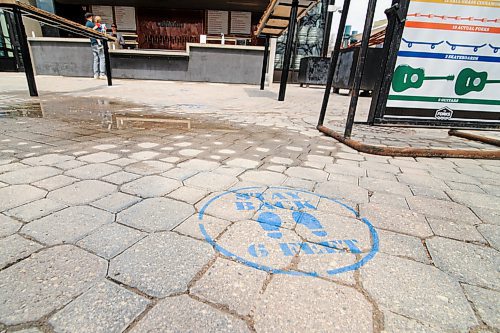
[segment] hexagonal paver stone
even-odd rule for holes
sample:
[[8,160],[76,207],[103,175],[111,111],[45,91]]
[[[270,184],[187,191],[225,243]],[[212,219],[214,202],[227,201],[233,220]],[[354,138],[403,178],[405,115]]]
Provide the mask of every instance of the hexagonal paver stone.
[[200,173],[186,180],[185,184],[189,186],[205,189],[209,191],[220,191],[228,188],[239,180],[236,177],[228,175],[219,174],[214,172],[200,172]]
[[249,170],[251,171],[247,171],[240,176],[241,180],[254,183],[268,185],[280,185],[284,182],[287,177],[283,174],[271,171],[253,170]]
[[138,229],[151,232],[154,231],[171,230],[194,213],[194,209],[191,205],[175,200],[167,198],[149,198],[151,199],[146,199],[125,210],[118,214],[117,221],[123,224],[131,226]]
[[500,308],[500,293],[492,290],[485,289],[478,287],[464,284],[463,286],[470,301],[472,301],[479,315],[484,322],[489,326],[496,329],[500,329],[500,316],[498,315],[498,311]]
[[48,198],[60,201],[72,205],[86,204],[95,201],[116,191],[116,186],[101,181],[93,180],[84,180],[56,190],[49,193]]
[[63,175],[58,175],[53,177],[49,178],[33,183],[33,185],[37,186],[37,187],[51,191],[61,187],[69,185],[77,181],[78,181],[78,179],[71,177],[70,177]]
[[262,287],[267,275],[264,271],[257,270],[235,262],[219,258],[213,265],[191,289],[191,293],[202,298],[218,304],[226,305],[231,310],[235,311],[241,315],[246,315],[250,313]]
[[199,219],[199,214],[194,214],[174,229],[174,231],[202,240],[205,240],[205,237],[202,233],[200,229],[200,221],[203,225],[208,234],[215,238],[221,234],[231,223],[228,221],[213,217],[205,214],[202,223]]
[[74,157],[65,155],[57,154],[45,154],[47,155],[42,155],[34,157],[32,157],[22,160],[23,163],[31,165],[52,165],[65,162],[76,158]]
[[473,206],[487,208],[496,210],[500,210],[500,201],[498,196],[491,195],[479,193],[473,193],[464,191],[456,190],[450,190],[446,192],[451,198],[454,201],[461,204],[469,206]]
[[177,165],[179,168],[195,170],[200,171],[208,171],[217,168],[219,165],[219,163],[211,161],[199,159],[193,159],[180,163]]
[[12,216],[22,221],[27,222],[40,218],[49,214],[55,211],[60,210],[66,207],[63,203],[49,199],[41,199],[13,209],[6,212],[7,215]]
[[288,176],[300,178],[309,180],[318,181],[326,181],[328,177],[328,173],[324,171],[316,169],[311,168],[297,167],[290,167],[292,168],[288,168],[285,172]]
[[9,325],[13,325],[31,321],[35,321],[70,302],[75,297],[85,291],[98,280],[106,276],[107,264],[105,260],[71,245],[63,245],[43,250],[20,262],[0,272],[0,322]]
[[103,176],[102,180],[118,185],[120,185],[134,180],[138,178],[140,178],[140,176],[135,174],[123,171],[121,171],[104,177]]
[[146,235],[146,233],[115,223],[111,223],[103,226],[81,240],[76,244],[106,259],[110,259],[120,253],[124,250],[131,246]]
[[170,232],[151,234],[110,261],[109,276],[129,286],[137,288],[147,294],[156,297],[165,297],[172,294],[186,291],[188,284],[196,274],[210,259],[214,253],[213,249],[208,243],[199,241]]
[[384,311],[384,332],[411,332],[428,333],[443,332],[443,329],[427,323],[423,323],[413,319],[403,316],[394,313],[389,311]]
[[3,237],[8,236],[15,233],[21,228],[22,225],[23,224],[13,219],[2,214],[0,214],[0,237]]
[[0,198],[2,198],[0,201],[0,212],[40,199],[44,197],[47,192],[45,191],[29,185],[13,185],[6,187],[0,188]]
[[94,164],[90,164],[66,171],[65,175],[81,179],[98,179],[105,176],[121,170],[120,167],[115,166],[103,163],[96,163]]
[[423,323],[428,323],[439,327],[444,331],[468,331],[470,327],[477,325],[477,321],[471,308],[464,295],[458,282],[447,274],[432,266],[405,259],[378,253],[374,259],[361,268],[361,280],[365,288],[379,306],[388,310],[406,317],[415,319]]
[[94,286],[49,319],[49,322],[56,332],[89,332],[116,333],[123,332],[132,321],[142,312],[143,312],[149,303],[147,299],[136,294],[111,282],[104,280]]
[[106,197],[92,203],[92,205],[96,207],[113,213],[117,213],[123,210],[140,201],[141,199],[137,197],[120,192],[115,192]]
[[476,228],[474,225],[470,225],[458,223],[452,221],[437,219],[427,218],[428,221],[432,229],[436,235],[454,239],[462,241],[468,241],[472,242],[487,243],[481,234]]
[[408,258],[424,263],[430,264],[430,260],[420,238],[414,237],[383,230],[378,230],[379,241],[380,245],[380,251],[387,254]]
[[205,332],[209,333],[230,332],[250,332],[245,322],[228,314],[216,309],[211,306],[197,301],[185,295],[167,298],[162,300],[141,319],[131,331],[136,333],[143,332],[164,332],[168,331],[179,332]]
[[97,152],[99,153],[95,153],[87,155],[82,156],[78,158],[79,160],[90,163],[102,163],[110,161],[116,159],[120,157],[119,155],[107,152]]
[[157,161],[144,161],[142,162],[136,163],[128,165],[125,169],[125,171],[137,174],[144,175],[149,175],[158,174],[164,172],[173,168],[174,164]]
[[291,277],[283,275],[276,275],[271,281],[256,306],[254,317],[256,331],[269,332],[274,331],[277,327],[286,332],[338,332],[371,332],[373,328],[372,317],[372,307],[362,294],[352,288],[309,277]]
[[327,182],[322,182],[317,185],[315,192],[324,195],[328,196],[332,198],[343,200],[347,200],[353,203],[368,203],[369,199],[368,194],[368,190],[350,183],[346,183],[341,181],[325,181]]
[[42,246],[32,241],[26,239],[18,235],[12,235],[7,237],[0,240],[0,269],[23,258],[28,256],[35,251],[39,250]]
[[45,166],[36,166],[34,167],[26,168],[6,173],[0,175],[0,181],[10,184],[27,184],[51,177],[62,172],[56,168]]
[[139,160],[147,160],[152,159],[157,156],[161,154],[160,153],[152,151],[139,151],[141,152],[132,153],[131,155],[127,156],[132,159]]
[[499,260],[499,256],[497,251],[488,247],[437,237],[426,240],[428,249],[436,267],[456,277],[459,281],[495,289],[500,289],[500,274],[498,274]]
[[241,158],[236,158],[230,160],[224,163],[230,166],[243,168],[248,169],[252,169],[257,167],[262,162],[253,160]]
[[408,209],[386,205],[370,203],[368,204],[362,204],[360,207],[360,215],[369,219],[370,221],[375,227],[416,236],[422,238],[431,236],[433,233],[424,216]]
[[192,157],[196,156],[203,152],[203,150],[193,149],[183,149],[179,151],[179,155],[183,156]]
[[483,224],[479,226],[478,227],[479,232],[483,235],[491,246],[497,250],[500,251],[500,226],[495,225]]
[[169,196],[170,197],[187,203],[194,204],[206,196],[208,193],[206,190],[194,188],[187,186],[183,186],[170,193]]
[[52,245],[62,243],[69,243],[77,241],[102,225],[113,222],[114,217],[113,214],[88,206],[73,206],[52,214],[41,219],[32,222],[24,226],[21,230],[22,233],[30,236],[43,243]]
[[146,176],[123,185],[122,184],[121,191],[131,194],[139,196],[145,198],[155,197],[159,197],[165,195],[182,186],[182,183],[179,181],[159,176]]
[[411,209],[415,211],[426,215],[426,216],[446,219],[451,220],[465,224],[476,224],[481,222],[472,211],[465,206],[449,201],[439,200],[416,196],[406,198]]
[[15,332],[18,333],[43,333],[40,329],[36,328],[29,328],[27,329],[23,329]]

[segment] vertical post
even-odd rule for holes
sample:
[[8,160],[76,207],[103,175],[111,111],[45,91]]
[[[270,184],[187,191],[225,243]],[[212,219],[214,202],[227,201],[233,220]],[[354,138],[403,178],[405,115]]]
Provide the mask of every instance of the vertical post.
[[275,61],[276,52],[277,38],[270,38],[270,44],[269,55],[267,75],[268,83],[268,87],[272,87],[274,79]]
[[367,12],[361,45],[354,78],[354,81],[351,98],[347,119],[344,137],[349,138],[351,137],[352,129],[354,121],[359,95],[359,91],[361,87],[361,83],[365,65],[367,53],[368,53],[369,41],[371,35],[371,31],[373,23],[377,0],[369,0]]
[[335,0],[328,0],[326,15],[324,34],[323,38],[323,42],[321,52],[321,56],[323,57],[327,57],[331,30],[334,12],[333,7],[335,4]]
[[384,41],[384,54],[382,59],[384,59],[378,76],[380,79],[376,82],[373,94],[372,101],[368,117],[368,123],[372,126],[377,118],[381,118],[385,110],[392,80],[393,73],[396,62],[405,23],[405,20],[401,20],[396,13],[399,9],[401,17],[406,17],[410,0],[392,0],[392,7],[386,10],[385,12],[388,18],[388,23],[385,40]]
[[14,6],[13,10],[15,26],[19,37],[19,41],[22,59],[29,89],[30,96],[34,97],[38,96],[33,66],[32,63],[29,48],[27,37],[22,19],[22,15],[20,9]]
[[270,39],[269,35],[266,35],[265,38],[265,47],[263,61],[262,69],[260,86],[260,90],[264,90],[266,75],[268,65],[269,53],[269,49]]
[[105,64],[106,74],[107,78],[108,86],[112,86],[112,78],[111,65],[110,61],[109,48],[107,40],[103,39],[102,40],[103,45],[104,49],[105,59]]
[[296,24],[299,0],[293,0],[291,6],[290,16],[287,37],[286,46],[283,65],[280,85],[279,96],[278,101],[284,101],[286,92],[286,87],[288,79],[291,57],[292,50]]
[[325,91],[321,109],[319,118],[318,122],[318,126],[322,126],[324,122],[325,117],[331,91],[333,80],[334,75],[339,56],[346,24],[348,14],[351,0],[344,0],[343,10],[336,38],[336,42],[332,54],[331,59]]

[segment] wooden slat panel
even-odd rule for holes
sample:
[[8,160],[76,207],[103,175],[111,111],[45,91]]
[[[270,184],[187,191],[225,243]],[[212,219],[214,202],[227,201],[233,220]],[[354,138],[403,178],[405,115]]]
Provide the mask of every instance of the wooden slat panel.
[[[261,19],[259,23],[256,35],[265,34],[269,31],[273,31],[273,36],[274,34],[281,35],[287,29],[289,24],[288,20],[277,20],[272,18],[273,16],[277,16],[281,18],[289,18],[291,14],[291,8],[292,0],[271,0],[269,5]],[[298,18],[304,17],[311,8],[319,2],[319,0],[299,0]],[[276,27],[284,27],[280,31],[274,28]],[[265,28],[268,26],[272,27],[271,29]]]

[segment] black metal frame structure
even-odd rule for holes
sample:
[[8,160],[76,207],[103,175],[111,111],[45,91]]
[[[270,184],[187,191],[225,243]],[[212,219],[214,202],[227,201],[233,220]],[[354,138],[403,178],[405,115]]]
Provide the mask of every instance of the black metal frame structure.
[[0,0],[0,9],[13,13],[14,19],[14,24],[19,40],[20,49],[28,85],[30,96],[34,97],[38,95],[34,71],[29,48],[28,40],[22,18],[24,16],[59,29],[65,30],[84,37],[101,39],[104,47],[106,70],[108,85],[112,86],[112,77],[110,59],[109,54],[108,41],[115,41],[114,37],[103,34],[74,22],[32,6],[15,0]]
[[[394,71],[403,34],[406,17],[411,0],[393,0],[392,6],[385,11],[388,18],[388,24],[384,44],[384,55],[382,64],[374,91],[367,123],[373,125],[382,125],[386,124],[406,126],[417,126],[451,128],[472,128],[476,129],[487,128],[500,128],[499,123],[493,123],[466,121],[442,121],[408,120],[388,119],[384,117]],[[360,54],[356,66],[356,72],[351,93],[351,97],[347,119],[343,136],[337,133],[333,136],[346,140],[350,139],[352,132],[362,76],[369,44],[370,34],[377,0],[370,0],[368,6],[362,41],[360,48]],[[332,135],[332,131],[324,126],[324,122],[330,96],[335,69],[339,56],[344,29],[350,5],[350,0],[345,0],[335,46],[332,54],[325,92],[318,122],[318,129],[323,132]]]
[[[279,37],[285,30],[287,33],[286,44],[278,100],[284,102],[290,67],[291,59],[293,51],[296,32],[299,30],[297,28],[298,20],[315,4],[320,0],[289,0],[285,2],[278,0],[272,0],[262,18],[256,33],[257,36],[262,35],[266,35],[266,49],[264,55],[261,79],[261,90],[264,89],[265,76],[267,67],[269,53],[268,50],[269,44],[267,38],[274,37]],[[287,8],[287,14],[277,15],[273,13],[276,8]],[[288,14],[289,7],[289,16]]]
[[266,75],[268,67],[269,59],[269,57],[270,35],[265,35],[265,48],[264,52],[262,69],[260,85],[260,90],[264,90],[265,84]]

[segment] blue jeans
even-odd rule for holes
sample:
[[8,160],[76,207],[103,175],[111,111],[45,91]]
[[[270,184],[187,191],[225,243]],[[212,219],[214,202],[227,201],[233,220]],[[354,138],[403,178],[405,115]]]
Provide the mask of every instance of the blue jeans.
[[94,44],[96,45],[91,45],[91,47],[93,55],[93,69],[94,75],[106,75],[105,64],[105,60],[104,49],[102,45]]

